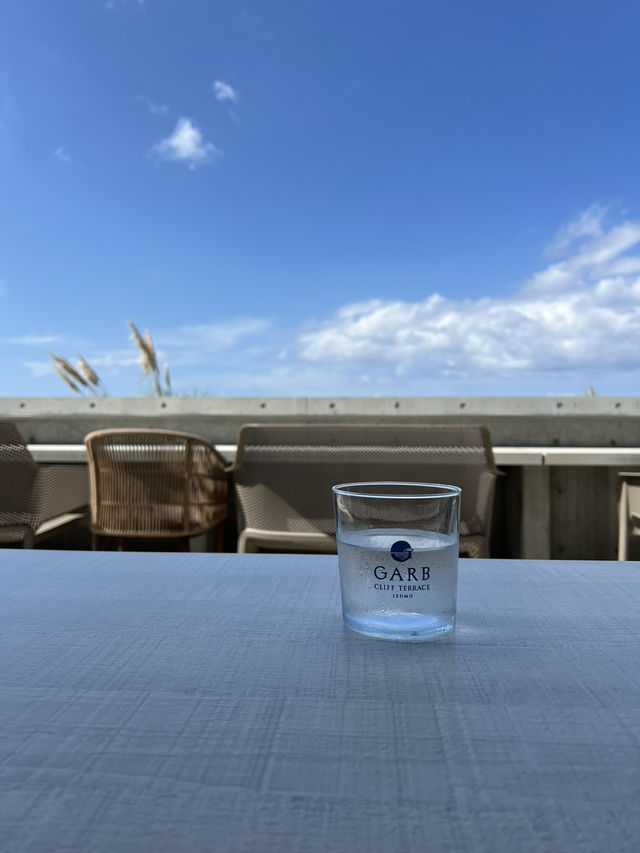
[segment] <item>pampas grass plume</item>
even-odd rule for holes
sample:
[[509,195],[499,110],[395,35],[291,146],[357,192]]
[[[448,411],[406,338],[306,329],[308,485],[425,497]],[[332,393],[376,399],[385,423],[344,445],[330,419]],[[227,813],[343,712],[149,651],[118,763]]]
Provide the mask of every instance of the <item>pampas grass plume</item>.
[[[85,387],[89,387],[89,383],[85,379],[73,366],[71,363],[61,356],[49,352],[49,356],[54,360],[59,368],[64,371],[76,382]],[[60,370],[56,370],[60,374]]]
[[63,368],[62,368],[58,362],[53,365],[55,371],[60,377],[71,389],[80,394],[82,394],[81,390],[76,384],[67,374]]
[[140,361],[144,377],[148,376],[151,370],[151,364],[146,343],[134,323],[130,320],[127,321],[132,333],[131,337],[138,347],[140,352]]
[[157,374],[159,371],[155,349],[151,337],[149,330],[145,330],[144,337],[144,343],[146,347],[147,352],[150,366],[153,372]]
[[90,383],[97,387],[101,384],[99,378],[93,369],[89,364],[82,356],[78,355],[77,358],[77,364],[79,369]]

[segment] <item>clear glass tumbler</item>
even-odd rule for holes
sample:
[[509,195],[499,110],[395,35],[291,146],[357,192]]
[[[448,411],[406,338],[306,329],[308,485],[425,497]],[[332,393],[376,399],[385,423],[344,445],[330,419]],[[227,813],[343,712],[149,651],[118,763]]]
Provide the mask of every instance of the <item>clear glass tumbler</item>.
[[396,482],[363,482],[334,485],[333,491],[343,615],[346,626],[359,633],[377,638],[421,641],[445,634],[455,627],[457,595],[459,519],[461,490],[457,486],[435,484]]

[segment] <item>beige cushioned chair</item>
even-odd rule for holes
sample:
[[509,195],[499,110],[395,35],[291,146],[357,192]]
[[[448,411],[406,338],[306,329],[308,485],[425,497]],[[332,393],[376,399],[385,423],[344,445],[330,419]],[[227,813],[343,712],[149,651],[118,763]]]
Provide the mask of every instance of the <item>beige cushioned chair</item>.
[[127,539],[176,539],[184,550],[188,550],[188,539],[218,527],[217,548],[221,547],[221,526],[227,516],[227,481],[226,462],[210,443],[197,436],[175,431],[151,429],[109,429],[89,433],[85,438],[89,465],[91,526],[98,547],[105,546],[104,536],[118,538],[118,547],[123,548]]
[[[640,472],[619,472],[620,486],[618,509],[619,530],[618,541],[618,560],[628,560],[630,549],[633,545],[640,546],[640,477]],[[633,559],[640,559],[640,548]]]
[[37,542],[69,525],[87,518],[88,486],[86,470],[79,466],[40,466],[33,458],[16,426],[10,422],[0,422],[0,544],[21,543],[24,548],[33,548]]
[[336,548],[331,486],[335,484],[354,481],[387,481],[432,482],[459,485],[462,489],[460,552],[464,555],[478,557],[489,555],[489,541],[496,471],[488,430],[482,426],[317,424],[309,425],[254,424],[242,426],[239,434],[236,460],[232,470],[238,511],[238,552],[266,550],[335,553]]

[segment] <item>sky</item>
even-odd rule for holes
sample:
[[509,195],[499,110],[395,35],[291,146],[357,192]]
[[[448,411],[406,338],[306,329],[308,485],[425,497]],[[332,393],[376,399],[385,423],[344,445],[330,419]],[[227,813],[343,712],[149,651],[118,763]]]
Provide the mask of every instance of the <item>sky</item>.
[[4,0],[0,14],[0,396],[76,396],[53,371],[50,353],[88,360],[112,396],[148,394],[127,320],[150,332],[161,364],[168,364],[174,393],[231,396],[580,395],[592,388],[598,396],[640,393],[640,50],[640,5],[632,0],[539,0],[535,3],[506,0],[297,0]]

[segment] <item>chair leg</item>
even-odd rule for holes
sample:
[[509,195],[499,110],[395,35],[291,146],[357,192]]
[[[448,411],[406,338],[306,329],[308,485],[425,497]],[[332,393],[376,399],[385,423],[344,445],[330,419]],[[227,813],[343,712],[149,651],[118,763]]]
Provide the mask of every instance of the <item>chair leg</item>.
[[628,505],[627,484],[623,481],[621,485],[618,507],[618,561],[626,561],[628,557]]
[[239,533],[237,544],[237,553],[255,553],[256,549],[253,545],[248,536],[245,530],[244,530]]
[[216,552],[223,552],[224,548],[224,523],[220,523],[215,530],[215,548]]

